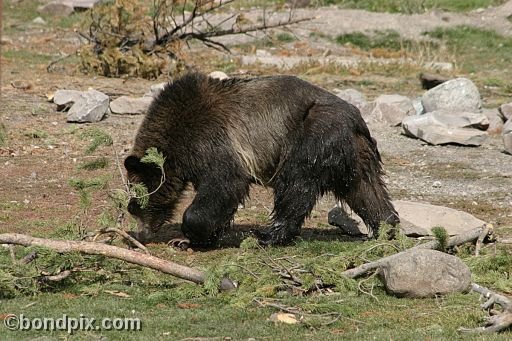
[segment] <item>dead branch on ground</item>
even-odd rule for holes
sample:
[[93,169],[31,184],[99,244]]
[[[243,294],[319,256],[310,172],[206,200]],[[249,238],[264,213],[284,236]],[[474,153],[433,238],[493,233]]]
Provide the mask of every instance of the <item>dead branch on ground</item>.
[[[138,252],[100,243],[80,241],[60,240],[53,240],[33,237],[21,234],[9,233],[4,234],[0,234],[0,244],[10,244],[28,246],[36,246],[45,247],[61,253],[72,252],[78,252],[91,255],[101,255],[106,257],[118,259],[130,263],[135,264],[156,270],[183,279],[199,284],[203,284],[206,280],[206,276],[202,271],[188,267],[156,257]],[[220,284],[220,290],[229,290],[235,288],[234,282],[224,277]]]
[[[473,283],[471,287],[471,290],[481,294],[487,301],[481,305],[481,308],[488,311],[492,315],[487,318],[485,326],[476,328],[459,328],[458,331],[466,333],[489,333],[502,331],[512,326],[512,299],[503,295],[494,292],[477,284]],[[502,311],[497,311],[493,309],[496,304],[502,307]]]
[[[251,22],[244,11],[228,8],[234,0],[209,1],[193,0],[178,2],[171,0],[153,0],[151,8],[144,7],[135,0],[116,0],[112,3],[107,3],[96,6],[88,12],[88,22],[84,24],[83,31],[77,31],[85,45],[79,50],[83,70],[114,77],[126,74],[148,78],[155,78],[167,68],[173,65],[178,73],[186,65],[183,50],[191,40],[195,40],[210,48],[230,52],[229,48],[217,39],[220,37],[244,34],[248,35],[253,32],[264,32],[276,28],[282,28],[313,19],[313,17],[294,18],[292,8],[286,17],[280,14],[281,19],[270,20],[268,12],[264,7],[258,23]],[[53,66],[58,60],[49,65],[50,70]],[[225,13],[227,8],[230,13]]]

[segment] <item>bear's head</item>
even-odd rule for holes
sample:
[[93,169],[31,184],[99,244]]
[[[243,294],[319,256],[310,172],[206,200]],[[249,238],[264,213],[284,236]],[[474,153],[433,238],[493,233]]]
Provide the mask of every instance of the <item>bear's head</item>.
[[[176,204],[183,186],[182,182],[175,178],[166,175],[163,169],[154,164],[141,162],[140,158],[134,155],[130,155],[125,159],[124,164],[127,171],[129,185],[142,184],[147,188],[147,194],[143,194],[148,198],[132,197],[129,202],[128,207],[129,213],[137,219],[140,232],[144,233],[148,233],[156,231],[171,221]],[[145,201],[145,205],[140,204]]]

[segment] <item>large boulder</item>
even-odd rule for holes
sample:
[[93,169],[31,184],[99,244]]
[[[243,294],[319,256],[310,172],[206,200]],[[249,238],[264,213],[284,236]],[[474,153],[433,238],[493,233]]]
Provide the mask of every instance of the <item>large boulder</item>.
[[482,114],[463,112],[451,113],[444,110],[440,110],[420,115],[405,117],[402,123],[403,132],[408,136],[418,138],[430,144],[435,145],[454,143],[462,145],[477,146],[481,145],[487,139],[487,133],[474,128],[485,129],[489,126],[489,122],[486,116]]
[[[431,230],[434,226],[443,226],[449,235],[458,235],[482,226],[485,222],[468,213],[447,207],[416,202],[397,200],[392,202],[400,217],[400,225],[404,231],[414,231],[420,229],[427,232],[430,236],[432,234]],[[408,235],[412,235],[410,232]]]
[[464,78],[457,78],[445,82],[425,92],[421,99],[426,112],[430,112],[442,109],[459,111],[475,112],[479,112],[482,106],[481,96],[477,88],[471,80]]
[[358,108],[360,110],[361,110],[368,104],[365,95],[358,91],[354,89],[346,89],[342,90],[338,89],[334,89],[334,94],[335,92],[336,96],[342,99]]
[[[440,226],[444,227],[449,235],[458,235],[482,226],[485,222],[475,217],[468,213],[446,207],[433,205],[424,203],[396,200],[393,204],[400,218],[400,226],[402,233],[408,236],[415,237],[433,235],[431,230],[433,227]],[[350,210],[350,208],[346,205],[334,207],[328,214],[328,223],[334,226],[340,227],[343,233],[354,236],[371,234],[360,217]]]
[[438,251],[426,249],[416,249],[398,254],[392,257],[380,267],[379,276],[388,292],[399,297],[419,298],[432,297],[459,292],[468,292],[471,284],[471,273],[468,267],[457,257]]
[[372,102],[365,106],[362,112],[363,117],[367,123],[385,123],[391,126],[399,126],[404,118],[411,115],[416,115],[416,110],[413,105],[411,100],[407,97],[394,94],[396,95],[382,95],[378,97]]
[[503,139],[505,150],[507,153],[512,154],[512,119],[509,119],[505,124],[503,128]]

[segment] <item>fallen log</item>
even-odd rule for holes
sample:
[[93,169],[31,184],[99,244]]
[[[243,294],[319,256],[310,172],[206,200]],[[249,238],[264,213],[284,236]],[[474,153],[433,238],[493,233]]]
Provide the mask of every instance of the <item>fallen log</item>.
[[[0,244],[10,244],[26,246],[36,246],[45,247],[61,253],[72,252],[78,252],[91,255],[101,255],[106,257],[118,259],[130,263],[135,264],[156,270],[167,274],[199,284],[203,284],[207,278],[202,271],[159,258],[154,256],[110,245],[93,242],[62,240],[55,240],[32,237],[27,235],[10,233],[0,234]],[[220,290],[229,290],[235,288],[234,282],[224,277],[220,284]]]

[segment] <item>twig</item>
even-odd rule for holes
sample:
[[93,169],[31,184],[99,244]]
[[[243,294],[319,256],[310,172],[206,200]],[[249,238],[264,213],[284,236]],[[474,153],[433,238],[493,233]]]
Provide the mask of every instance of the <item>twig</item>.
[[[182,34],[177,37],[179,39],[187,39],[190,35],[197,39],[202,40],[202,39],[236,34],[244,34],[249,32],[262,31],[273,28],[285,26],[311,20],[315,18],[309,17],[305,17],[307,18],[302,18],[283,21],[279,21],[275,23],[264,25],[252,25],[244,27],[240,27],[236,26],[229,29],[214,31],[209,31],[201,33],[193,32],[187,32]],[[165,41],[163,36],[162,39],[166,43],[172,40],[171,37],[167,37],[168,41]]]
[[[372,262],[366,263],[354,268],[342,272],[342,274],[350,278],[355,278],[360,276],[368,272],[379,268],[386,263],[395,257],[399,256],[406,252],[417,249],[437,249],[439,246],[439,242],[436,240],[418,245],[402,252],[386,257],[380,259]],[[478,239],[486,228],[487,224],[482,225],[484,226],[471,230],[464,234],[458,235],[451,238],[447,241],[447,246],[448,248],[463,244]],[[492,229],[488,229],[488,235],[492,234]]]
[[58,282],[63,280],[70,276],[72,272],[69,270],[65,270],[55,275],[42,276],[41,280],[45,281]]
[[479,256],[481,246],[484,240],[490,233],[491,232],[492,234],[493,229],[493,225],[491,224],[486,224],[485,223],[484,228],[481,234],[478,238],[476,242],[475,251],[475,256]]
[[[97,235],[109,233],[115,233],[119,235],[127,240],[140,249],[146,254],[150,255],[150,253],[144,245],[142,244],[137,240],[131,236],[126,232],[125,231],[118,228],[104,228],[99,231]],[[93,241],[95,241],[96,235],[94,239],[93,237]]]
[[32,251],[20,260],[20,263],[24,264],[28,264],[34,260],[38,257],[37,253],[34,251]]
[[76,55],[76,53],[72,53],[74,54],[68,54],[60,57],[55,60],[51,61],[47,66],[47,72],[50,73],[53,71],[53,66],[58,63],[72,56]]
[[15,254],[14,245],[8,245],[9,249],[9,251],[12,263],[15,264],[17,263],[16,255]]
[[[48,248],[61,253],[72,252],[79,252],[91,255],[100,255],[121,260],[126,262],[143,266],[199,284],[203,284],[207,278],[202,271],[188,267],[169,261],[150,255],[109,245],[91,242],[63,240],[56,240],[37,238],[21,234],[9,233],[5,234],[0,234],[0,243],[28,246],[39,246]],[[235,288],[234,282],[224,277],[220,284],[220,290],[229,290]]]
[[485,326],[476,328],[459,328],[458,331],[466,333],[483,333],[498,332],[506,329],[512,326],[512,300],[508,297],[494,292],[486,288],[472,282],[471,290],[481,294],[487,301],[481,305],[481,308],[485,310],[493,311],[492,307],[496,304],[500,305],[503,309],[501,312],[497,312],[495,315],[488,317]]

